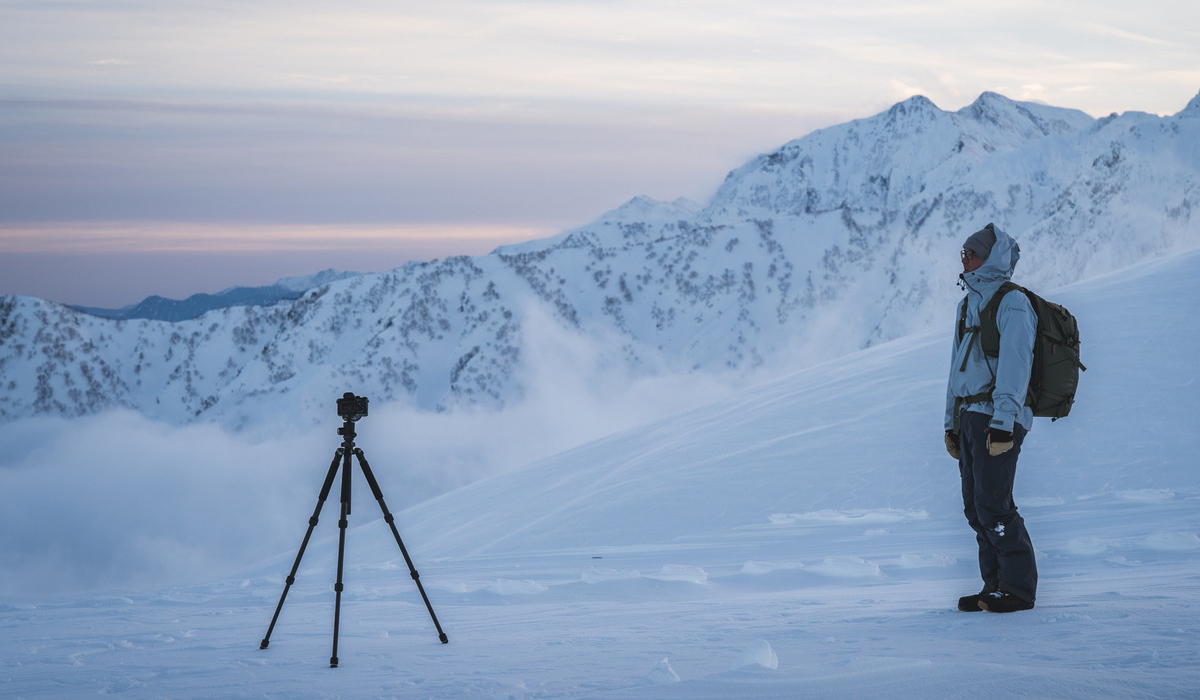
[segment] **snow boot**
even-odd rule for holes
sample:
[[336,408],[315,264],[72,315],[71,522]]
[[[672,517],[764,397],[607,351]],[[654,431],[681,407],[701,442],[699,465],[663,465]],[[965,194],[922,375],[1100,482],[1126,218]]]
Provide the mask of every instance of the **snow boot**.
[[996,613],[1003,613],[1027,610],[1034,608],[1034,603],[1005,592],[997,591],[980,597],[978,606],[983,610]]
[[992,592],[984,589],[981,593],[961,597],[958,602],[958,610],[964,612],[976,612],[984,609],[979,604],[983,598]]

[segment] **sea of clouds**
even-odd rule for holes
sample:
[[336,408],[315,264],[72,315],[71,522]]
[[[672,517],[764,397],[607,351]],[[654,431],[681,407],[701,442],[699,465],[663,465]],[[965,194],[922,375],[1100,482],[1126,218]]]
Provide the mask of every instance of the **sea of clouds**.
[[[154,421],[126,409],[76,419],[36,416],[0,425],[0,569],[0,596],[12,599],[94,589],[180,585],[231,574],[298,547],[336,448],[341,445],[335,402],[341,394],[331,394],[324,418],[298,417],[295,411],[272,412],[265,403],[259,423],[238,429],[207,422],[180,426]],[[358,422],[356,445],[362,448],[393,512],[487,477],[508,471],[607,435],[725,397],[747,381],[746,377],[667,373],[632,375],[616,357],[619,347],[558,326],[549,316],[536,316],[525,326],[526,394],[501,411],[464,408],[440,412],[423,411],[397,403],[371,402],[369,414]],[[363,524],[382,517],[361,475],[356,473],[351,525]],[[338,507],[336,487],[323,509],[320,533],[332,533]]]

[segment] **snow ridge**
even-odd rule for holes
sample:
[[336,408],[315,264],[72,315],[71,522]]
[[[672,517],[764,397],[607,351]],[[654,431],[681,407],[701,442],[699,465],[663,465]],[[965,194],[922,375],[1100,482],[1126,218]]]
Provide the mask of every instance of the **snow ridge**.
[[347,390],[436,411],[465,404],[498,408],[522,397],[536,351],[531,334],[548,316],[563,333],[588,335],[615,365],[633,375],[660,372],[741,372],[821,361],[939,324],[958,297],[956,252],[965,236],[992,221],[1018,238],[1024,251],[1018,281],[1044,291],[1200,242],[1200,128],[1195,101],[1172,118],[1132,113],[1095,120],[1081,112],[1016,101],[988,92],[958,112],[944,112],[923,96],[911,98],[878,115],[819,130],[733,170],[708,205],[639,197],[589,223],[548,239],[499,248],[488,256],[450,258],[332,282],[273,306],[225,307],[179,323],[99,319],[43,300],[0,296],[0,420],[36,414],[83,415],[120,405],[176,424],[205,418],[240,427],[281,410],[328,411],[329,398]]

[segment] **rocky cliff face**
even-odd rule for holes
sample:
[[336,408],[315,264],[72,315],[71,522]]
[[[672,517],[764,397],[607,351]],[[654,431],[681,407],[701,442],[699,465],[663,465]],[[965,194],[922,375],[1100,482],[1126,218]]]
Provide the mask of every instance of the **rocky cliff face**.
[[464,404],[498,407],[521,396],[528,370],[530,320],[548,315],[567,332],[588,334],[629,372],[749,370],[793,357],[817,361],[943,323],[959,293],[957,252],[966,236],[991,221],[1015,236],[1024,250],[1017,280],[1042,291],[1127,265],[1171,248],[1200,245],[1200,119],[1195,118],[1197,100],[1172,118],[1133,113],[1095,120],[1080,112],[1024,103],[986,92],[971,106],[949,113],[918,96],[877,115],[815,132],[749,162],[731,173],[710,203],[703,205],[637,198],[591,223],[548,239],[500,248],[488,256],[451,258],[337,281],[275,306],[223,308],[188,321],[106,320],[38,299],[0,296],[0,420],[40,414],[75,416],[121,406],[176,423],[208,418],[240,426],[284,406],[327,409],[332,398],[347,390],[434,410]]

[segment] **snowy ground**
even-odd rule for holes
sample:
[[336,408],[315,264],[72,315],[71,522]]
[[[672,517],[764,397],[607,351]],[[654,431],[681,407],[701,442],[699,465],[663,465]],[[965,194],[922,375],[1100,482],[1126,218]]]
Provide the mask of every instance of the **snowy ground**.
[[[237,577],[162,590],[120,590],[0,604],[0,697],[53,698],[119,693],[127,697],[380,698],[1191,698],[1200,697],[1200,473],[1197,446],[1200,253],[1192,251],[1049,294],[1075,312],[1085,333],[1083,386],[1074,414],[1059,423],[1037,422],[1021,458],[1016,495],[1039,553],[1041,585],[1035,610],[1009,615],[956,612],[956,597],[979,590],[972,535],[961,515],[956,467],[942,449],[941,418],[949,333],[908,338],[748,390],[728,400],[615,436],[406,509],[397,519],[450,643],[442,645],[361,476],[355,486],[337,669],[329,669],[336,534],[336,500],[327,506],[268,650],[258,648],[296,551],[286,551]],[[311,504],[294,514],[297,546],[328,462],[325,454],[313,458]],[[371,457],[371,417],[360,423],[360,444]],[[388,466],[371,460],[387,496]]]

